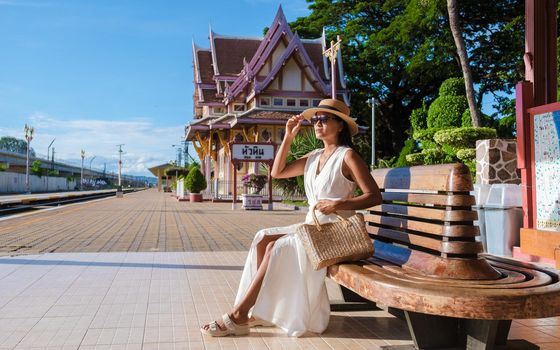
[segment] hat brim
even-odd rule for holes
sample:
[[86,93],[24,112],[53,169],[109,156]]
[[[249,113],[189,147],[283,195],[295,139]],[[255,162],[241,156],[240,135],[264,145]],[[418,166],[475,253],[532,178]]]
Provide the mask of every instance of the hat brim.
[[318,107],[315,107],[304,110],[300,115],[304,117],[304,118],[308,120],[312,117],[316,115],[317,112],[323,112],[333,114],[337,116],[343,120],[348,125],[351,136],[355,136],[358,132],[358,126],[354,119],[347,115],[341,112],[335,110]]

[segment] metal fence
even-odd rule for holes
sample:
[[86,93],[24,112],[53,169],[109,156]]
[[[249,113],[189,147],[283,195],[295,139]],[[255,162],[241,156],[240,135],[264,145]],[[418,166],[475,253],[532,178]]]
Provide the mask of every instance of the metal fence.
[[[206,191],[210,197],[220,199],[232,199],[234,190],[233,192],[234,185],[233,181],[214,180],[208,187]],[[284,199],[297,200],[304,200],[306,199],[305,195],[289,195],[282,190],[283,189],[272,187],[272,194],[273,200],[280,200]],[[256,193],[256,189],[254,187],[244,186],[242,182],[238,181],[236,185],[237,189],[237,195],[240,196],[243,194],[252,194]],[[263,189],[257,193],[266,198],[269,197],[268,182]]]

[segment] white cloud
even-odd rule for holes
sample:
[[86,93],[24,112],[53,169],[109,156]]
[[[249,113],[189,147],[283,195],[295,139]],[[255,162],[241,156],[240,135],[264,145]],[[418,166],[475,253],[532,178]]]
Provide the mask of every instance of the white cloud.
[[[37,112],[26,121],[35,128],[35,134],[31,145],[38,155],[46,155],[49,143],[55,138],[53,145],[55,149],[55,159],[77,163],[81,162],[80,153],[82,149],[86,152],[85,166],[89,168],[89,163],[93,156],[92,168],[102,169],[106,162],[107,171],[113,171],[117,170],[118,154],[117,144],[123,144],[123,173],[130,174],[151,176],[147,168],[175,159],[176,154],[172,144],[178,144],[184,132],[184,125],[170,126],[158,126],[157,122],[149,119],[139,119],[128,121],[84,119],[67,120],[48,116]],[[23,131],[4,128],[0,128],[0,134],[23,138]]]

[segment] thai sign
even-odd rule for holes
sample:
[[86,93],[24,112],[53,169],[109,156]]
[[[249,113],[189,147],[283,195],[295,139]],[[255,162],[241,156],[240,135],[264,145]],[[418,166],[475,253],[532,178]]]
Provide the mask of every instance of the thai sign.
[[241,161],[272,161],[274,158],[274,144],[250,143],[235,143],[231,145],[232,160]]
[[560,111],[555,111],[534,116],[534,141],[535,163],[536,215],[537,229],[544,229],[560,231]]

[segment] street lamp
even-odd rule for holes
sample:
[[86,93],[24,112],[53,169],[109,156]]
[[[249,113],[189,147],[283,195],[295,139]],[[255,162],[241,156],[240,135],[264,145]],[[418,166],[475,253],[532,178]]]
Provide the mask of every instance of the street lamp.
[[372,150],[371,157],[371,166],[375,168],[375,109],[376,101],[374,97],[371,97],[371,98],[367,100],[368,105],[371,106],[371,110],[372,114],[371,119],[371,146]]
[[[55,137],[48,146],[47,157],[47,165],[50,160],[50,148],[56,139],[56,137]],[[48,178],[48,176],[49,174],[47,173],[46,189],[48,193],[49,176]],[[47,171],[49,167],[50,168],[49,166],[47,169]],[[54,153],[54,148],[53,151]]]
[[80,191],[83,190],[83,170],[85,154],[85,151],[82,149],[80,153],[81,157],[81,174],[80,187]]
[[26,123],[24,129],[25,134],[25,138],[27,142],[26,163],[26,193],[31,193],[30,189],[29,178],[29,161],[30,143],[33,138],[34,130],[34,128],[29,126]]
[[93,160],[97,157],[95,156],[93,156],[90,160],[89,165],[89,169],[91,174],[92,164]]
[[89,165],[89,169],[92,182],[92,184],[94,183],[93,179],[92,168],[92,162],[96,157],[97,156],[93,156],[90,160]]

